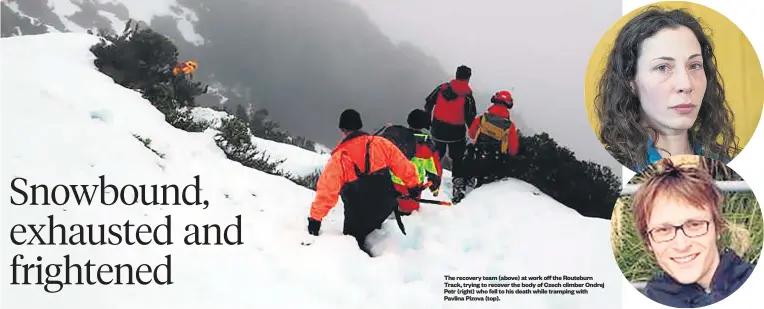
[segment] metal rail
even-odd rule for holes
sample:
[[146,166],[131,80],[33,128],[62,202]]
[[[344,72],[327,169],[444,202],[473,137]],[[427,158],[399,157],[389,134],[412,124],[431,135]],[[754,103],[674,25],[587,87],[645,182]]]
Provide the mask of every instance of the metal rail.
[[647,282],[632,282],[632,286],[636,289],[642,293],[644,293],[644,290],[646,286]]
[[[715,183],[721,191],[728,192],[750,192],[751,190],[747,183],[744,181],[716,181]],[[633,195],[642,184],[625,184],[621,192],[621,195]]]

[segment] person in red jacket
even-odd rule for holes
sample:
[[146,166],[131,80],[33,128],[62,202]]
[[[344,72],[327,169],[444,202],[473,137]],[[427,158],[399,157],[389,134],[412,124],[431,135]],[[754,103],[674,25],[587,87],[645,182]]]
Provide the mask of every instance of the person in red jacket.
[[469,83],[472,73],[471,68],[462,65],[457,68],[454,79],[437,87],[427,96],[424,108],[431,118],[430,132],[439,156],[443,159],[447,152],[452,164],[452,175],[454,192],[463,191],[465,187],[462,164],[467,144],[466,137],[466,132],[477,112],[473,93]]
[[395,213],[400,228],[405,233],[398,210],[397,194],[394,188],[391,176],[391,172],[399,177],[411,196],[417,196],[425,189],[420,184],[416,168],[394,143],[383,137],[371,135],[361,130],[363,125],[359,113],[349,108],[340,115],[339,127],[345,137],[335,149],[318,179],[315,198],[310,208],[307,228],[310,235],[318,236],[322,220],[337,203],[340,196],[344,206],[344,219],[343,234],[354,236],[360,249],[370,256],[373,256],[365,243],[367,235],[379,228],[391,213]]
[[479,187],[486,178],[490,178],[491,172],[500,168],[498,165],[503,163],[507,155],[517,155],[519,148],[519,136],[516,127],[510,118],[510,109],[515,105],[511,94],[508,90],[502,90],[495,93],[491,99],[492,104],[485,113],[476,117],[468,131],[471,144],[464,166],[470,170],[467,177],[476,178]]
[[492,104],[484,114],[477,116],[472,123],[468,132],[472,144],[487,150],[496,150],[504,154],[517,154],[519,146],[519,139],[516,127],[510,118],[510,110],[513,107],[514,103],[511,93],[506,90],[501,90],[494,94],[491,99]]

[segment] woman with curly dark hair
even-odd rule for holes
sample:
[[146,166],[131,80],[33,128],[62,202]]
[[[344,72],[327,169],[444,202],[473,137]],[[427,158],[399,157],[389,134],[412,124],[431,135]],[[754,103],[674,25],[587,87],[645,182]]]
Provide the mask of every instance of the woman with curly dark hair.
[[600,122],[599,135],[607,150],[622,164],[638,172],[662,158],[674,155],[689,154],[701,155],[727,163],[740,151],[733,124],[734,116],[730,107],[726,101],[722,78],[718,71],[712,43],[698,20],[685,10],[668,10],[657,7],[650,7],[628,22],[619,32],[598,85],[595,100],[595,108]]

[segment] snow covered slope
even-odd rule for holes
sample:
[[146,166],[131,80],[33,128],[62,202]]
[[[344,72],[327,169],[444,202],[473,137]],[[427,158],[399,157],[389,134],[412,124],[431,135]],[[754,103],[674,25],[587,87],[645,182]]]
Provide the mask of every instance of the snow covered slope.
[[[149,245],[89,246],[14,246],[7,235],[2,243],[3,263],[2,308],[44,308],[55,306],[86,308],[385,308],[603,308],[619,308],[622,276],[611,255],[608,221],[583,217],[547,197],[530,194],[534,188],[517,180],[494,183],[473,191],[460,205],[452,207],[424,205],[421,212],[404,218],[409,236],[402,235],[393,221],[369,238],[380,256],[372,260],[359,250],[352,239],[341,235],[342,205],[338,205],[323,223],[322,234],[311,247],[299,245],[306,236],[306,218],[314,192],[281,178],[244,167],[227,159],[213,141],[214,130],[193,134],[165,124],[163,115],[137,93],[121,87],[95,69],[88,48],[98,40],[93,36],[69,32],[0,39],[2,58],[2,196],[21,199],[8,185],[15,177],[24,177],[29,184],[98,184],[102,174],[108,183],[121,187],[127,184],[194,184],[194,175],[200,175],[201,199],[209,201],[209,207],[197,206],[78,205],[72,201],[63,206],[13,206],[6,197],[1,206],[3,231],[9,232],[14,224],[47,224],[49,214],[59,223],[124,224],[127,219],[136,224],[160,224],[171,214],[172,246]],[[43,285],[11,285],[14,255],[23,254],[20,264],[33,263],[64,263],[67,254],[73,263],[115,264],[124,263],[158,265],[171,255],[173,285],[67,285],[58,293],[45,293]],[[591,288],[588,295],[502,295],[500,303],[443,302],[444,276],[592,276],[596,282],[605,282],[605,288]],[[236,224],[236,216],[241,214],[242,246],[184,246],[185,224]],[[283,168],[305,171],[322,164],[326,157],[295,147],[258,141],[258,145],[289,160]],[[150,147],[165,156],[159,157],[133,136],[152,139]],[[209,119],[221,116],[208,110],[196,110],[197,115]],[[23,268],[17,268],[16,278],[23,281]]]

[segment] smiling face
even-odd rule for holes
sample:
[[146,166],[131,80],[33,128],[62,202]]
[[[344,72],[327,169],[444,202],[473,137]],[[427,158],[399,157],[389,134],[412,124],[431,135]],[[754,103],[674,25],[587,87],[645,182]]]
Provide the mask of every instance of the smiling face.
[[[647,229],[652,234],[650,238],[650,249],[654,254],[659,265],[663,270],[677,281],[684,284],[698,283],[705,287],[709,285],[719,261],[717,244],[718,234],[712,213],[709,207],[695,207],[686,202],[673,198],[659,198],[654,201],[653,208],[647,223]],[[675,235],[673,226],[683,226],[684,231],[678,228]]]
[[680,26],[674,29],[670,28],[663,29],[651,37],[643,41],[637,63],[637,69],[635,78],[631,85],[639,98],[644,120],[652,127],[660,132],[671,135],[687,130],[693,126],[699,112],[706,88],[707,82],[701,48],[700,44],[693,32],[687,27]]

